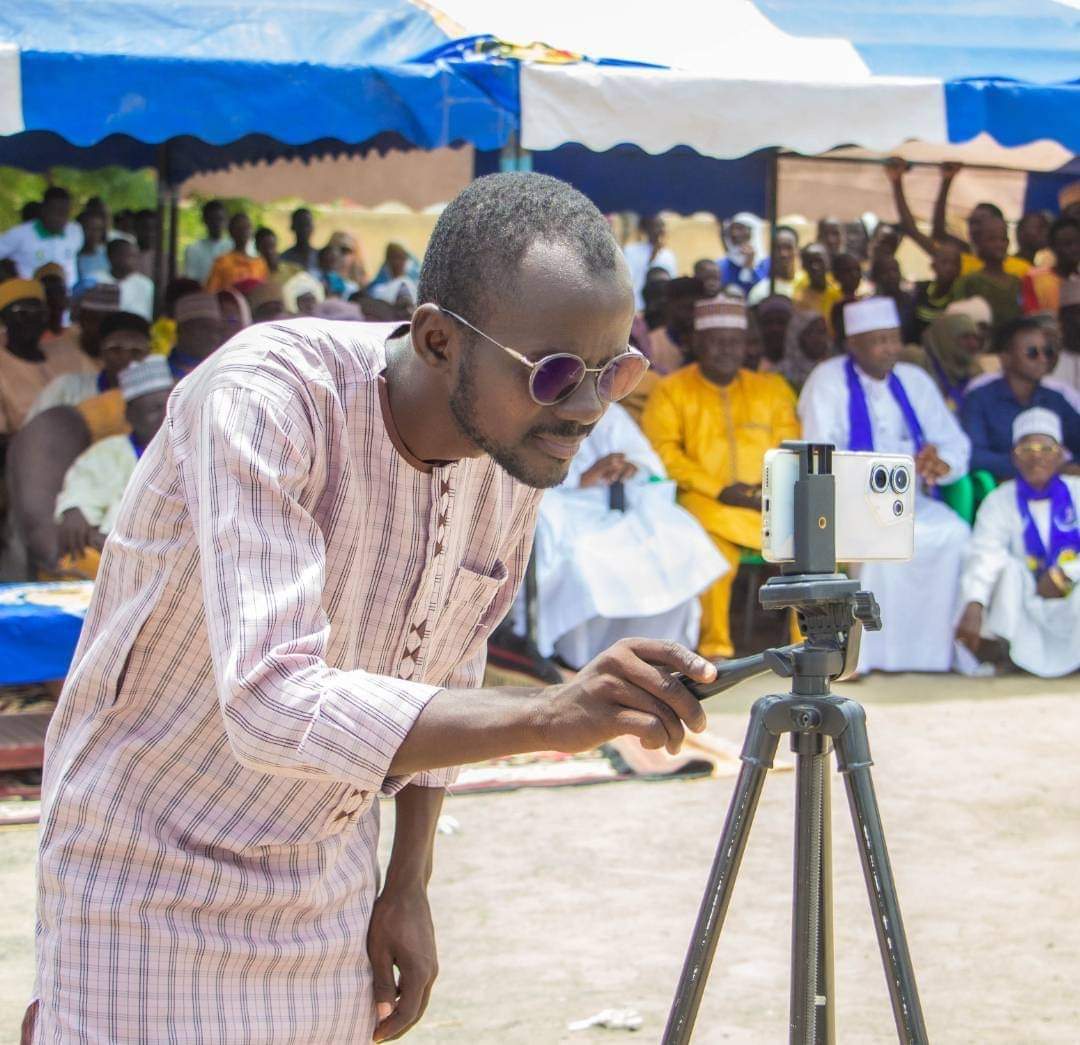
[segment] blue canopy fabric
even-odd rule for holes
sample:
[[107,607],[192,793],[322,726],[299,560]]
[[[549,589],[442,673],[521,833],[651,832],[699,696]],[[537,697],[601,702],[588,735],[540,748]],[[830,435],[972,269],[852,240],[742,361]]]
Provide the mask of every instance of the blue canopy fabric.
[[[0,40],[18,45],[22,134],[0,140],[0,162],[41,169],[45,157],[65,154],[57,138],[77,148],[95,148],[94,161],[141,166],[156,163],[158,143],[186,142],[169,164],[171,181],[228,162],[276,158],[285,146],[302,146],[315,155],[393,135],[401,145],[427,149],[465,142],[487,149],[500,148],[518,127],[516,64],[482,57],[419,62],[407,60],[448,40],[427,9],[404,0],[323,0],[316,6],[273,0],[255,4],[229,0],[168,4],[155,0],[98,0],[93,4],[45,0],[24,0],[0,6]],[[227,155],[213,149],[229,145]]]

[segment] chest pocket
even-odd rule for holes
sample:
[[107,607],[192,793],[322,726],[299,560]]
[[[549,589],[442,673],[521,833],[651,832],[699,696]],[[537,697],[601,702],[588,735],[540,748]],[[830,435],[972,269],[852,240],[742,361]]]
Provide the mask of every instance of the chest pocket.
[[508,571],[501,561],[496,560],[490,574],[481,573],[464,566],[459,567],[447,589],[445,598],[436,618],[436,630],[427,667],[442,673],[471,658],[477,651],[497,624],[500,611],[496,598],[501,588],[508,582]]

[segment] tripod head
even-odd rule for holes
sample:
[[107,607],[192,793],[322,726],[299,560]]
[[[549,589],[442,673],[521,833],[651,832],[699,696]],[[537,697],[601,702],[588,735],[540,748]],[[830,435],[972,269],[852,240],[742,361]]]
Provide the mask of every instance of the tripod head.
[[836,571],[835,546],[835,478],[832,473],[832,445],[786,440],[782,446],[799,454],[799,475],[795,485],[794,562],[783,564],[781,576],[771,578],[759,591],[759,601],[766,610],[795,609],[806,642],[768,650],[755,656],[717,663],[717,678],[709,684],[695,683],[680,675],[680,680],[700,700],[721,692],[745,680],[770,671],[784,677],[818,677],[826,682],[844,679],[854,672],[858,659],[862,629],[879,630],[881,626],[880,610],[872,593],[861,589],[858,581]]

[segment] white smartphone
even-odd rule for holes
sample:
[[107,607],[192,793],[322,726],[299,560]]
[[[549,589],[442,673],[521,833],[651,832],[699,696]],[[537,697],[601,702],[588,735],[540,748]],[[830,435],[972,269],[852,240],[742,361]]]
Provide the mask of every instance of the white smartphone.
[[[839,564],[874,560],[905,560],[911,558],[914,548],[914,509],[916,476],[913,459],[909,455],[835,451],[832,455],[832,470],[835,480],[836,559]],[[794,491],[799,472],[799,454],[793,450],[775,449],[765,453],[762,493],[762,556],[766,561],[782,563],[794,561]]]

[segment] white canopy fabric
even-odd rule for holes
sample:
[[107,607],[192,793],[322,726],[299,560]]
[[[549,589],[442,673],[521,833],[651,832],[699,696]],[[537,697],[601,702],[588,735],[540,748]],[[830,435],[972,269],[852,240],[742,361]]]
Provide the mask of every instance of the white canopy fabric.
[[867,76],[846,81],[747,80],[673,70],[583,64],[562,66],[527,64],[521,72],[522,146],[532,150],[554,149],[567,142],[577,142],[597,152],[628,141],[651,153],[663,153],[679,145],[689,145],[701,154],[727,160],[778,144],[801,153],[816,154],[850,142],[882,152],[908,139],[945,140],[947,136],[943,85],[933,80]]

